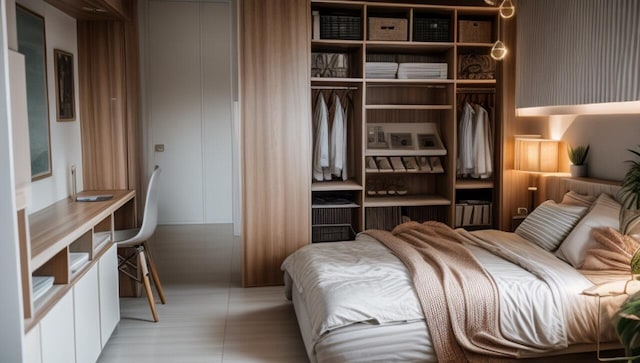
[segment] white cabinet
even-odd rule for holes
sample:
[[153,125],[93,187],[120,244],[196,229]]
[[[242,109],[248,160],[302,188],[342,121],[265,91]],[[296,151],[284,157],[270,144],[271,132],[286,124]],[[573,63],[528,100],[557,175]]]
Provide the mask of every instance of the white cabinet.
[[73,292],[74,298],[75,338],[75,342],[76,362],[80,363],[88,362],[86,363],[95,362],[99,356],[102,348],[100,334],[100,311],[98,285],[98,267],[95,263],[80,280],[74,285]]
[[23,363],[42,363],[41,339],[40,330],[40,325],[36,325],[33,329],[26,334],[23,343]]
[[102,257],[99,261],[98,265],[99,269],[99,286],[100,308],[101,344],[104,347],[119,321],[120,317],[118,286],[117,249],[116,245],[112,245],[109,249]]
[[66,363],[75,362],[74,323],[73,293],[69,292],[61,299],[57,303],[40,322],[41,334],[42,363]]

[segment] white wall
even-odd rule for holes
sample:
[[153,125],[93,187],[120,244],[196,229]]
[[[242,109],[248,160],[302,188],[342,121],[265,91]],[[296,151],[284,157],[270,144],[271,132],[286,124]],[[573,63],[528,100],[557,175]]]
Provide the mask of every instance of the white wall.
[[594,115],[572,116],[550,116],[549,123],[551,137],[565,141],[569,145],[590,145],[590,152],[587,160],[588,166],[588,177],[611,180],[621,180],[629,169],[626,160],[637,159],[627,149],[640,150],[640,114],[634,115]]
[[[32,213],[69,196],[71,188],[70,173],[70,166],[75,163],[78,182],[78,190],[83,190],[82,175],[82,150],[80,128],[78,71],[77,32],[75,19],[69,16],[45,2],[41,0],[18,0],[17,3],[44,17],[45,21],[48,99],[52,161],[52,176],[31,183],[31,196],[28,211]],[[53,49],[60,49],[72,53],[74,57],[74,76],[76,96],[76,121],[68,122],[56,122],[55,79]],[[14,28],[8,30],[12,34],[10,38],[15,37],[15,21]]]
[[0,0],[0,201],[0,242],[0,293],[2,297],[0,301],[0,362],[22,362],[23,320],[21,284],[19,265],[18,241],[16,227],[16,214],[15,207],[12,144],[12,133],[11,131],[7,48],[8,50],[7,12],[12,13],[12,6],[5,3],[5,0]]

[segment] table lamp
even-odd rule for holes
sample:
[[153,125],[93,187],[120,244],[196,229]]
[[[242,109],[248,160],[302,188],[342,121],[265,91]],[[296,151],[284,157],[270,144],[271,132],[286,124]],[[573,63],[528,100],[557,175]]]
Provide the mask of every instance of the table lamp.
[[[527,137],[516,137],[515,142],[515,169],[532,173],[558,172],[558,147],[559,141],[539,138]],[[528,191],[530,192],[529,211],[534,209],[535,192],[537,191],[537,186],[529,186]]]

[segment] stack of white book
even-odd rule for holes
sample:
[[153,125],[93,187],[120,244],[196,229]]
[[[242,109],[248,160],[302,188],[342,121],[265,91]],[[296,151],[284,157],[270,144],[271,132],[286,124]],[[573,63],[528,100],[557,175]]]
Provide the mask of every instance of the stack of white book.
[[398,79],[446,79],[448,74],[448,67],[447,63],[400,63],[398,70]]
[[398,63],[392,62],[366,62],[366,68],[365,72],[367,78],[378,79],[395,79],[398,71]]
[[54,282],[54,276],[32,276],[32,299],[33,301],[37,300],[41,297],[53,286]]
[[74,273],[86,263],[89,261],[89,253],[85,252],[71,252],[69,255],[70,263],[70,267],[71,273]]

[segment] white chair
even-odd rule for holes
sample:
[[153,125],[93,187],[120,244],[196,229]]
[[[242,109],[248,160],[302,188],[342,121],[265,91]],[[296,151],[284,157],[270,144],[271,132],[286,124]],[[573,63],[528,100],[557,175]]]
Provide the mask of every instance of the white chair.
[[[149,277],[150,272],[162,303],[165,304],[166,300],[157,272],[156,267],[148,247],[148,240],[154,233],[157,225],[158,205],[159,194],[158,189],[158,177],[161,171],[157,165],[148,184],[144,211],[143,222],[140,228],[124,230],[117,230],[114,234],[114,240],[118,247],[126,247],[133,248],[135,251],[126,257],[119,256],[118,268],[120,272],[131,278],[137,282],[143,284],[155,323],[158,321],[158,316],[153,295],[150,284]],[[137,265],[130,261],[137,256]],[[134,272],[129,271],[131,268]]]

